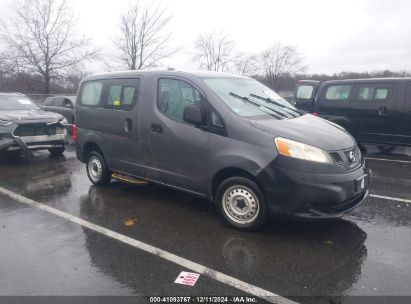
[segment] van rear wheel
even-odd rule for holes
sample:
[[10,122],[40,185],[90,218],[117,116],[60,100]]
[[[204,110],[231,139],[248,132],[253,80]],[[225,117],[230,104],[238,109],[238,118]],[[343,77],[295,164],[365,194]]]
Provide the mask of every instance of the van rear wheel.
[[241,177],[233,177],[225,180],[219,186],[216,194],[215,201],[224,220],[230,225],[238,229],[250,231],[258,229],[266,222],[267,218],[266,203],[262,192],[259,186],[254,182],[247,178]]
[[90,153],[89,154],[87,160],[86,166],[87,174],[89,178],[89,179],[94,185],[103,186],[109,184],[109,183],[111,179],[111,173],[108,169],[104,159],[100,153],[94,151]]

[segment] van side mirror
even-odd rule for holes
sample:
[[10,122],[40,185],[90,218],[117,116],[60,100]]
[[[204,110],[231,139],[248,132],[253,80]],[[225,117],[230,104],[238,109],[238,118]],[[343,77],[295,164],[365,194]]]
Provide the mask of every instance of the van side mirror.
[[188,123],[193,124],[197,126],[202,124],[203,123],[201,109],[200,107],[194,104],[189,104],[184,107],[183,118],[184,121]]

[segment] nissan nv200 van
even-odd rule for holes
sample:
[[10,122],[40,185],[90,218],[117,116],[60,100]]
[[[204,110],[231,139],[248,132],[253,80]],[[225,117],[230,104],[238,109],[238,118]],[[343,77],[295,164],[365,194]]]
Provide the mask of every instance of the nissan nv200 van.
[[319,219],[337,218],[356,207],[367,197],[370,173],[355,141],[344,129],[335,124],[297,109],[266,86],[253,79],[236,75],[212,72],[188,72],[172,70],[150,70],[110,73],[85,77],[80,84],[76,108],[76,124],[75,133],[77,158],[86,163],[89,180],[96,185],[107,185],[112,178],[132,183],[142,181],[154,183],[189,192],[215,202],[222,216],[227,223],[239,229],[252,230],[262,225],[270,215],[277,215]]

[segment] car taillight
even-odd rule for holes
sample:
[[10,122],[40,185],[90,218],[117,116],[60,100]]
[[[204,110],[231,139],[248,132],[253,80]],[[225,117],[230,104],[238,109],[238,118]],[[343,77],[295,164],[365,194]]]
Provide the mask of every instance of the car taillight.
[[72,126],[72,139],[74,143],[76,143],[77,137],[77,127],[74,123]]
[[317,112],[313,112],[312,115],[317,116],[318,116],[318,113]]

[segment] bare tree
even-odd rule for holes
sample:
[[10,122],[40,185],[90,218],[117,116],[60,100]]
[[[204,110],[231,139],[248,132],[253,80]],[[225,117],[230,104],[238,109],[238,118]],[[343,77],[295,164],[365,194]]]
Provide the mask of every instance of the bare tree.
[[272,46],[261,54],[260,58],[261,60],[261,66],[265,75],[265,77],[269,85],[276,90],[278,89],[278,83],[279,79],[292,76],[299,72],[303,72],[307,67],[303,64],[304,59],[297,51],[295,47],[284,45],[280,42],[278,42]]
[[68,71],[64,78],[62,78],[59,84],[61,88],[60,90],[64,90],[66,92],[73,93],[77,92],[78,88],[78,86],[83,78],[91,75],[91,73],[83,70],[84,69],[76,69],[74,68],[70,71]]
[[218,71],[223,72],[228,70],[231,63],[232,63],[233,57],[234,42],[230,38],[229,36],[222,31],[218,32],[213,32],[205,35],[201,35],[195,42],[195,50],[196,52],[193,58],[193,62],[198,62],[199,67],[211,71]]
[[110,69],[125,68],[133,70],[149,68],[155,66],[159,61],[176,53],[178,49],[169,47],[169,43],[171,38],[171,34],[167,29],[172,17],[166,14],[167,8],[159,6],[143,6],[140,0],[136,0],[129,3],[127,10],[122,14],[119,29],[119,35],[112,41],[120,52],[116,62],[104,62]]
[[76,21],[66,0],[19,0],[14,7],[14,16],[8,18],[11,22],[2,22],[1,26],[3,34],[1,37],[7,46],[7,50],[5,55],[8,69],[17,72],[23,71],[33,73],[39,73],[42,77],[44,81],[44,93],[48,94],[50,91],[50,86],[54,78],[62,76],[69,69],[89,59],[96,54],[96,50],[90,49],[90,40],[83,36],[78,35],[75,31]]
[[258,71],[258,61],[256,56],[251,54],[242,53],[238,53],[233,59],[232,61],[233,67],[233,71],[237,74],[249,76],[256,74]]

